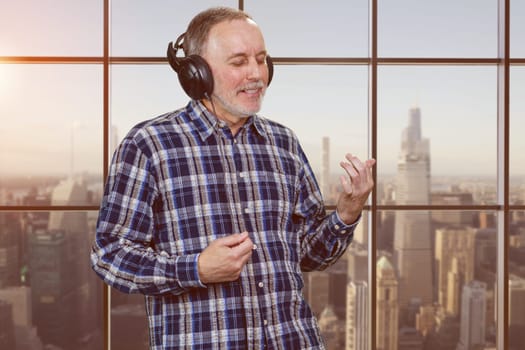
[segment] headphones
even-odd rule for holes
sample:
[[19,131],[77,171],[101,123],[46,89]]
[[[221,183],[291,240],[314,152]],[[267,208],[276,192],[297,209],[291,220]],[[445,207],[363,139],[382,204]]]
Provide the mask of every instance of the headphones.
[[[186,57],[177,57],[177,51],[181,48],[185,33],[182,33],[177,39],[175,43],[171,42],[168,44],[167,55],[168,61],[173,70],[177,73],[181,86],[188,96],[195,100],[199,100],[211,96],[214,86],[214,82],[211,70],[207,62],[202,56],[196,55],[190,55]],[[273,78],[273,63],[271,57],[267,54],[266,61],[268,68],[268,86]]]

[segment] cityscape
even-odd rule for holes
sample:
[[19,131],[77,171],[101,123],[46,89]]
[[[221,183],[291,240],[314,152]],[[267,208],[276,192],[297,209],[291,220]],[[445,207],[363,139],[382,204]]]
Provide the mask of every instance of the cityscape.
[[[496,211],[487,210],[385,210],[378,213],[376,227],[376,282],[375,319],[376,349],[387,350],[417,349],[424,350],[496,350],[497,339],[498,291],[503,288],[497,284],[498,226]],[[104,308],[103,285],[89,267],[89,255],[97,218],[97,211],[17,211],[0,212],[0,348],[18,350],[103,349],[104,336],[102,323]],[[370,302],[368,217],[364,214],[354,236],[354,241],[340,260],[326,271],[305,273],[305,294],[317,318],[328,350],[371,350],[369,342]],[[431,140],[426,137],[420,123],[424,115],[419,107],[410,108],[400,139],[396,174],[378,176],[376,203],[386,205],[492,205],[497,203],[496,180],[488,178],[431,176]],[[0,205],[39,207],[62,206],[99,206],[102,195],[102,175],[72,173],[62,176],[0,178]],[[508,257],[509,277],[508,299],[509,325],[509,350],[525,349],[525,340],[522,335],[525,330],[525,211],[514,211],[510,216]],[[139,295],[127,295],[112,290],[110,296],[112,349],[147,349],[148,333],[143,298]],[[321,166],[316,172],[325,201],[333,206],[340,190],[335,169],[330,168],[330,137],[322,137],[321,142]],[[510,204],[522,205],[525,201],[525,178],[512,181]]]

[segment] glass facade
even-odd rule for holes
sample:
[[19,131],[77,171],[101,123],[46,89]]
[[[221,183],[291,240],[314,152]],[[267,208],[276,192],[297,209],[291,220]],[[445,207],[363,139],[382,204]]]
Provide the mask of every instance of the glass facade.
[[[140,295],[126,295],[105,286],[90,269],[89,256],[108,163],[117,144],[135,124],[181,107],[189,101],[164,57],[168,42],[177,38],[194,14],[211,6],[222,5],[246,9],[260,25],[276,68],[260,114],[290,127],[297,134],[313,168],[329,209],[334,210],[340,188],[340,162],[348,152],[363,158],[376,157],[375,187],[352,242],[343,258],[326,271],[305,273],[304,293],[318,319],[328,349],[449,349],[492,348],[516,350],[524,348],[525,232],[525,104],[525,32],[523,22],[525,7],[520,0],[477,0],[440,2],[363,0],[314,2],[294,1],[136,1],[109,0],[89,2],[57,0],[46,2],[30,0],[0,3],[0,253],[0,349],[146,349],[148,340],[144,301]],[[512,9],[505,17],[505,5]]]

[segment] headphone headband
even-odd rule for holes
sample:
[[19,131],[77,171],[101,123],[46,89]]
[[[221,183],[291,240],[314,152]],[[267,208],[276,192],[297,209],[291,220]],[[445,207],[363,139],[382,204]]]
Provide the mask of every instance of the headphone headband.
[[180,66],[180,62],[181,58],[177,57],[177,53],[180,48],[184,48],[182,46],[182,42],[186,33],[182,33],[176,40],[174,45],[172,41],[169,43],[167,52],[168,60],[171,66],[175,72],[179,73]]

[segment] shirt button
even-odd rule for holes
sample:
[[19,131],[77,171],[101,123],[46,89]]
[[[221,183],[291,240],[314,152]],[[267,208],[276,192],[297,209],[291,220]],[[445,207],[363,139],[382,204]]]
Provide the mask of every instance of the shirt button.
[[334,226],[336,230],[339,230],[340,228],[341,227],[337,224]]
[[256,250],[257,249],[257,245],[255,243],[253,246],[253,250]]
[[342,229],[341,234],[346,234],[347,232],[347,230],[343,230]]
[[263,288],[264,286],[263,282],[259,282],[258,285],[259,288]]
[[244,178],[245,177],[245,173],[243,172],[241,172],[238,174],[240,178]]
[[268,325],[268,321],[265,319],[263,322],[263,323],[266,327]]
[[251,213],[252,211],[252,209],[248,207],[244,209],[244,212],[247,213]]

